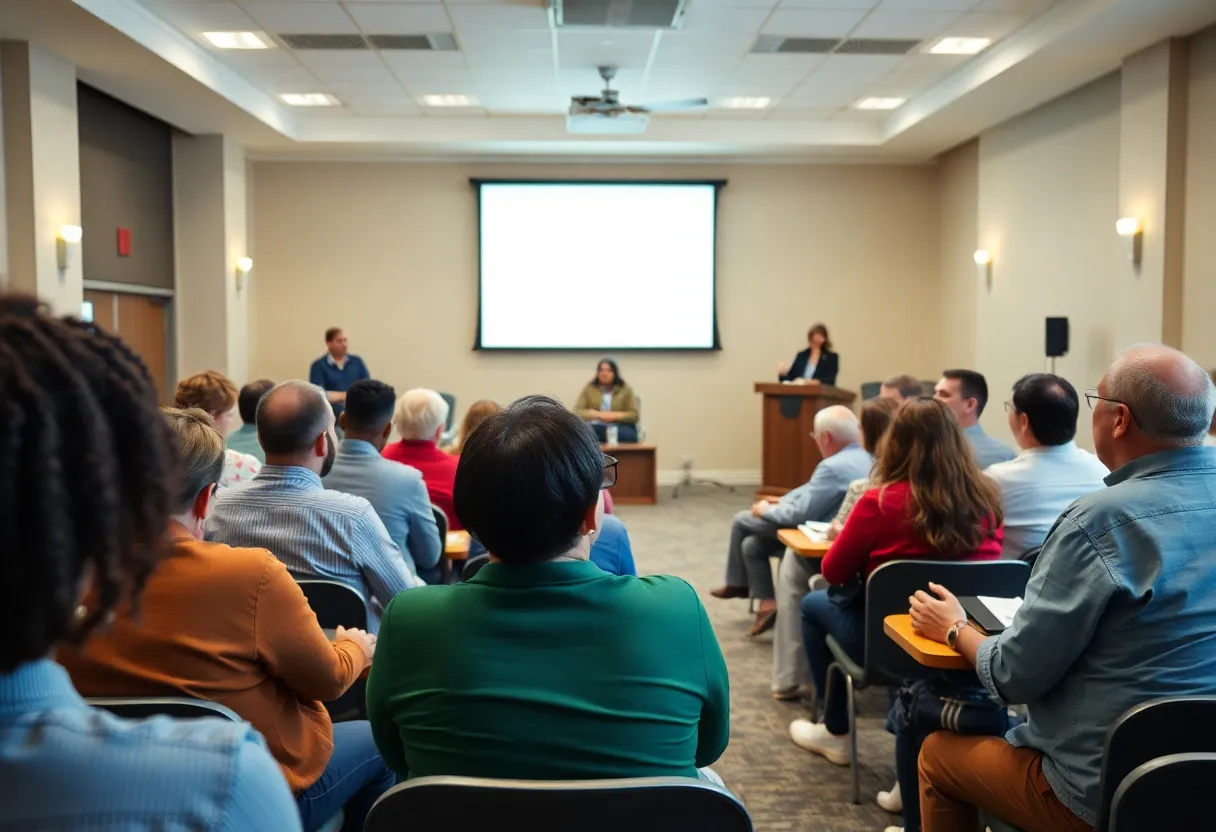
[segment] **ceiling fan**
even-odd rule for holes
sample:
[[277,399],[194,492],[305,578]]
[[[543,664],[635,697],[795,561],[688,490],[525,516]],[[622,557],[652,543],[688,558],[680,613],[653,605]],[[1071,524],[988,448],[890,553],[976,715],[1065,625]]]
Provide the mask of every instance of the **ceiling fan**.
[[612,82],[617,73],[617,66],[599,66],[598,71],[606,86],[599,96],[575,96],[571,98],[570,114],[578,116],[597,116],[611,118],[622,116],[646,115],[650,113],[677,111],[706,106],[709,100],[703,98],[698,98],[637,105],[625,105],[620,102],[618,91],[612,88]]

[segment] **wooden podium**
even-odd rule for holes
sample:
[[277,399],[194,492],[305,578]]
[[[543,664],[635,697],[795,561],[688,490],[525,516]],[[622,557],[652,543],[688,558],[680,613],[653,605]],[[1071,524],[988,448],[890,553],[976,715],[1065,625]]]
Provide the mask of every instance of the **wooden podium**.
[[851,406],[856,397],[854,393],[816,382],[801,385],[764,382],[755,384],[755,391],[763,396],[763,455],[762,484],[757,495],[764,497],[777,497],[808,481],[822,457],[812,434],[814,416],[819,410],[837,404]]

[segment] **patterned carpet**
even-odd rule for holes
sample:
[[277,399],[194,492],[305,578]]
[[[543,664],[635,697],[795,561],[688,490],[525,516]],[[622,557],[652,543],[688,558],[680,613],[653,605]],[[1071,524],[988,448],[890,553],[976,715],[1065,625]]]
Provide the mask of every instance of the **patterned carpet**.
[[621,507],[618,512],[628,527],[640,574],[672,574],[688,580],[699,592],[708,610],[730,671],[732,726],[730,746],[714,768],[748,808],[758,832],[847,832],[881,830],[900,819],[885,812],[873,802],[877,790],[890,788],[894,781],[893,738],[883,730],[887,696],[883,688],[864,691],[858,696],[861,806],[850,803],[851,777],[849,769],[833,765],[794,746],[786,734],[790,720],[806,714],[800,705],[774,701],[770,694],[771,634],[752,639],[746,635],[751,619],[746,601],[710,598],[708,591],[722,583],[728,534],[733,513],[749,506],[753,488],[737,487],[734,494],[713,487],[698,486],[671,500],[670,489],[662,488],[658,507]]

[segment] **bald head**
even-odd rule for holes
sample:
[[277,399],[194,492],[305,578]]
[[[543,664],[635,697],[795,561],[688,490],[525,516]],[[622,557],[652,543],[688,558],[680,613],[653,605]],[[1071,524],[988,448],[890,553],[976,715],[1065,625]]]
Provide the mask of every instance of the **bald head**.
[[1174,446],[1199,445],[1208,431],[1216,404],[1216,390],[1207,372],[1186,355],[1172,348],[1159,345],[1137,345],[1127,350],[1112,363],[1101,383],[1103,395],[1126,405],[1140,433],[1148,439]]
[[332,419],[332,410],[322,389],[303,380],[288,380],[275,385],[262,398],[257,406],[256,419],[259,441],[268,457],[301,454],[310,450],[315,444],[318,437],[329,429]]

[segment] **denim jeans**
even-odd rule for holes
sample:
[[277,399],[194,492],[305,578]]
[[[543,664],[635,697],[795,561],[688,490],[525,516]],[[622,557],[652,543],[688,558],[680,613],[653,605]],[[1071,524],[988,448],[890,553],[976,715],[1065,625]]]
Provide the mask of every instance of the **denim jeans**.
[[[638,441],[638,434],[636,424],[620,423],[615,423],[618,427],[618,442],[623,443],[633,443]],[[607,436],[607,423],[591,423],[598,439],[602,442],[606,442]]]
[[369,722],[364,720],[338,723],[333,725],[334,748],[329,763],[320,778],[310,787],[298,795],[297,803],[305,832],[314,832],[341,810],[344,814],[343,832],[359,832],[370,809],[377,798],[396,783],[397,777],[385,764],[373,740]]
[[837,674],[834,678],[830,697],[826,695],[827,669],[834,659],[826,643],[827,635],[832,635],[854,661],[864,661],[864,611],[860,607],[843,608],[832,602],[826,589],[805,594],[801,604],[803,642],[817,696],[829,706],[824,709],[823,722],[828,731],[834,735],[848,734],[846,690],[842,674]]

